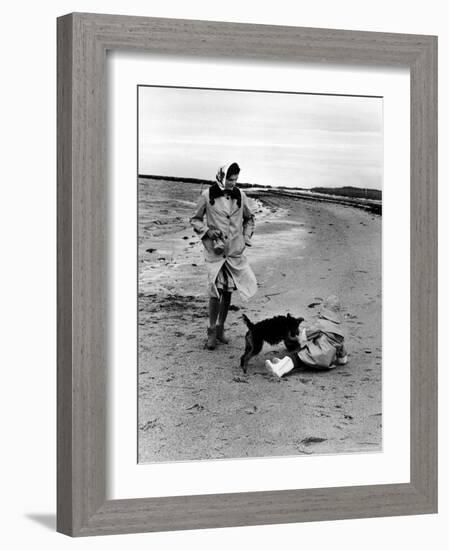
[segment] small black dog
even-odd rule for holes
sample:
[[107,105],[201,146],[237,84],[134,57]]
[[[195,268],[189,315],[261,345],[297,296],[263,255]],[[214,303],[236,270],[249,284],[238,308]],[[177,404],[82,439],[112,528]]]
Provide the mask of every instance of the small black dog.
[[240,360],[240,366],[245,373],[248,362],[254,356],[260,353],[264,342],[273,345],[283,341],[287,349],[291,351],[297,348],[299,344],[297,338],[299,334],[299,325],[303,322],[303,318],[296,318],[288,314],[285,316],[276,316],[272,318],[264,320],[255,324],[251,322],[247,316],[243,314],[243,318],[248,328],[245,338],[246,344],[245,351]]

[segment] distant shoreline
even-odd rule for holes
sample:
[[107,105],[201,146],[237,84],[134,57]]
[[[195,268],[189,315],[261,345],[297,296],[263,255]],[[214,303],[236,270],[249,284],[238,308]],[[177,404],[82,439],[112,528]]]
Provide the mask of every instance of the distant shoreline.
[[[370,189],[347,186],[333,188],[321,187],[316,187],[308,189],[281,186],[277,187],[238,182],[238,186],[245,189],[248,194],[263,201],[264,196],[282,195],[294,199],[298,199],[329,202],[360,208],[374,214],[382,215],[382,190]],[[162,181],[181,182],[202,185],[212,185],[214,181],[205,179],[155,175],[138,175],[142,179],[149,179]]]

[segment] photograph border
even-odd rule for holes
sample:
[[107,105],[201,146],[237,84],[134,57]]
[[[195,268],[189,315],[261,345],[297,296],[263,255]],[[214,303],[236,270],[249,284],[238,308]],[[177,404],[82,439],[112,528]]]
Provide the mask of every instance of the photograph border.
[[[437,38],[432,36],[169,19],[75,13],[58,18],[57,193],[58,197],[57,374],[57,531],[73,536],[79,536],[223,527],[433,513],[437,512]],[[411,132],[410,137],[411,200],[410,213],[411,258],[410,263],[410,357],[410,483],[149,498],[108,500],[106,451],[108,347],[107,343],[108,295],[108,215],[106,99],[107,95],[106,54],[109,49],[208,58],[249,59],[409,67],[410,73]]]

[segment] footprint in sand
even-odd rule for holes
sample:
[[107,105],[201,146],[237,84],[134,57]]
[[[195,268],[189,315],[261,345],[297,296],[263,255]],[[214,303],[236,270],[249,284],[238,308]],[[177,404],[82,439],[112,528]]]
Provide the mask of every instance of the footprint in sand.
[[313,436],[310,436],[305,438],[300,441],[300,444],[307,446],[309,446],[313,444],[321,443],[325,441],[327,441],[327,439],[325,438]]
[[158,426],[158,418],[156,418],[146,422],[146,423],[138,427],[143,431],[149,431],[147,430],[152,429]]
[[244,383],[248,384],[250,382],[247,380],[245,380],[239,377],[234,377],[232,380],[237,383]]

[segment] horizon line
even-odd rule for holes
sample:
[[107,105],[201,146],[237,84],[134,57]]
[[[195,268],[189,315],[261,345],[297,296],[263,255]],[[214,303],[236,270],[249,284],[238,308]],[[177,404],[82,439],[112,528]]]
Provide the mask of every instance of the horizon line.
[[[322,188],[340,189],[349,188],[374,191],[383,192],[383,188],[374,188],[351,185],[341,185],[333,187],[326,185],[316,185],[310,188],[300,187],[292,187],[284,185],[275,186],[246,182],[238,182],[236,186],[241,185],[265,188],[283,188],[303,190]],[[138,178],[167,180],[178,181],[183,180],[189,183],[213,183],[216,181],[212,179],[180,176],[173,176],[150,174],[138,174]]]

